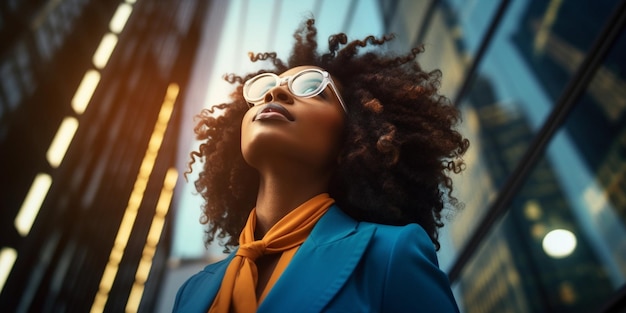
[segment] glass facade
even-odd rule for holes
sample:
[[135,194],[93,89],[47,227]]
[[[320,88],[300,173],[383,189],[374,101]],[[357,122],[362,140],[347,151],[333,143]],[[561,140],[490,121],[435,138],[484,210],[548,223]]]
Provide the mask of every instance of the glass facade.
[[153,312],[168,251],[160,239],[167,236],[169,226],[165,223],[177,174],[174,168],[178,119],[198,41],[197,36],[205,18],[207,7],[206,1],[188,0],[178,1],[91,0],[27,1],[3,1],[0,8],[0,185],[0,312]]
[[[464,124],[461,130],[471,141],[472,146],[466,157],[469,169],[455,182],[457,195],[466,204],[449,223],[447,233],[453,248],[442,251],[440,257],[448,267],[458,301],[464,312],[621,312],[624,307],[624,289],[626,285],[626,90],[626,39],[624,1],[464,1],[449,0],[434,3],[431,17],[420,26],[426,51],[423,60],[429,67],[442,69],[444,92],[463,110]],[[393,32],[404,32],[402,28],[389,28]]]

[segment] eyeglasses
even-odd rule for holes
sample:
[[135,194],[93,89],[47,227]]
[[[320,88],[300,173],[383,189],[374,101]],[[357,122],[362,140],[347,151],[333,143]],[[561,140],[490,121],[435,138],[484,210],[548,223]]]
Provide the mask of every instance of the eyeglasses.
[[304,69],[294,75],[282,78],[272,73],[266,73],[260,74],[246,81],[243,88],[243,93],[244,97],[251,107],[262,101],[269,90],[277,86],[283,85],[286,82],[291,93],[295,96],[303,98],[310,98],[319,95],[329,84],[344,110],[347,114],[347,108],[340,95],[337,88],[328,72],[317,69]]

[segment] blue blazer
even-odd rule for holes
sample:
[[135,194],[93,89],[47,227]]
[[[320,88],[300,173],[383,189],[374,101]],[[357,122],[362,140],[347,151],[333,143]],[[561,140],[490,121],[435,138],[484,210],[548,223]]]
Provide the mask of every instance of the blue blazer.
[[[341,211],[337,206],[333,205],[325,215],[321,218],[259,307],[257,312],[459,312],[451,291],[447,275],[439,269],[436,254],[429,236],[419,225],[393,226],[356,221]],[[210,265],[186,281],[177,292],[173,312],[206,313],[218,291],[226,269],[235,254],[231,253],[226,259]]]

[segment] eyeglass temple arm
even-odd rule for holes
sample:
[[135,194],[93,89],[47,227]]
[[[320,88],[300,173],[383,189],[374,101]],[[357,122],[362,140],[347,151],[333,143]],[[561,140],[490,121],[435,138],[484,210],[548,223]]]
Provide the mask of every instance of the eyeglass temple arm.
[[329,83],[334,92],[338,99],[342,107],[347,114],[348,112],[347,107],[344,102],[341,95],[338,90],[338,89],[331,78],[329,76]]

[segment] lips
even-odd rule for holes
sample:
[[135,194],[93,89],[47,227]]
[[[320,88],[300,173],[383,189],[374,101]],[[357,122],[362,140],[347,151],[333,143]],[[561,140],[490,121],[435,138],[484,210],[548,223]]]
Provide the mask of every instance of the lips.
[[257,113],[252,121],[261,120],[279,120],[294,121],[294,118],[287,109],[280,105],[275,103],[270,103],[265,105],[257,111]]

